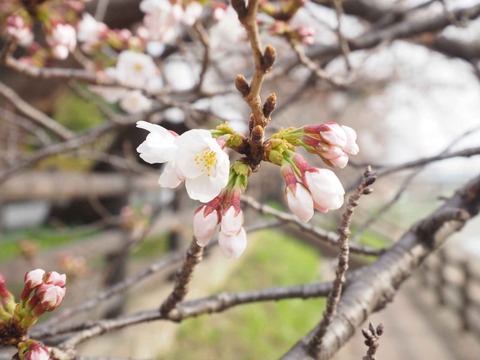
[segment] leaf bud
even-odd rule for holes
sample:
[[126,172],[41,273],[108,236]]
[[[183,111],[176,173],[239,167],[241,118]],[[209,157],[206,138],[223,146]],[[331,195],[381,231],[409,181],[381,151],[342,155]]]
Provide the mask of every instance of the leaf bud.
[[236,76],[235,82],[235,86],[237,90],[241,93],[243,97],[247,97],[250,92],[250,87],[246,79],[243,75],[240,74]]
[[270,45],[267,45],[264,53],[262,59],[262,69],[265,73],[269,73],[271,70],[276,58],[276,51],[274,47]]
[[273,112],[276,106],[276,104],[277,98],[275,93],[273,93],[269,95],[266,100],[263,107],[263,113],[266,118],[270,117],[271,113]]

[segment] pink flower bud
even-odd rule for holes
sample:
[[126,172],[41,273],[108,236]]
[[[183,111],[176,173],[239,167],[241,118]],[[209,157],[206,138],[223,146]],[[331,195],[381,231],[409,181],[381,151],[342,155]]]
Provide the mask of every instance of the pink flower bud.
[[45,284],[49,284],[61,287],[64,287],[66,283],[66,275],[64,274],[60,274],[54,271],[47,273],[45,277]]
[[314,211],[314,205],[312,197],[308,189],[307,189],[301,184],[299,183],[294,186],[287,186],[285,189],[285,198],[289,208],[300,220],[306,223],[312,218]]
[[37,270],[33,270],[26,273],[24,280],[25,283],[24,288],[20,296],[21,299],[24,300],[30,295],[31,291],[40,285],[43,284],[43,280],[45,273],[45,271],[41,269],[35,269]]
[[344,131],[346,135],[346,142],[343,148],[344,151],[350,154],[355,155],[359,152],[359,148],[357,144],[356,143],[357,135],[354,129],[351,128],[347,126],[341,126]]
[[20,360],[48,360],[50,357],[50,353],[48,349],[40,343],[35,341],[29,341],[24,343],[20,343],[19,348],[19,356]]
[[331,171],[327,169],[321,169],[313,168],[303,173],[303,182],[310,191],[314,202],[315,209],[321,212],[328,212],[328,210],[332,210],[340,208],[343,204],[345,192],[342,185],[336,175]]
[[38,300],[38,304],[34,307],[33,312],[37,317],[47,311],[51,312],[57,308],[62,302],[66,292],[65,288],[49,284],[45,284],[37,288],[34,296],[32,299],[32,303],[36,303]]
[[198,246],[206,246],[212,237],[214,233],[219,222],[219,215],[216,209],[208,209],[207,205],[203,205],[196,210],[193,220],[193,225],[194,233]]
[[232,205],[228,209],[222,216],[221,221],[221,232],[228,236],[232,236],[238,233],[242,227],[244,221],[244,217],[243,212],[240,207]]
[[232,236],[228,236],[224,233],[220,232],[218,240],[221,251],[226,258],[236,259],[242,255],[246,248],[247,244],[247,240],[246,233],[243,227],[241,227],[239,232]]

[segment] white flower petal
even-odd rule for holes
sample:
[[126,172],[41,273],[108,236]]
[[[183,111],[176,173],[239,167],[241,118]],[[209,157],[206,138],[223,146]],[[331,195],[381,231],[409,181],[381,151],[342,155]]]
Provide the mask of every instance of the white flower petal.
[[175,188],[180,184],[183,179],[183,178],[179,176],[176,170],[177,170],[173,162],[168,162],[165,167],[158,181],[159,185],[163,187],[171,188]]
[[186,178],[185,183],[187,193],[190,198],[201,202],[206,203],[210,201],[218,195],[224,187],[221,183],[212,182],[208,176],[200,176],[195,178]]
[[201,246],[206,246],[211,239],[215,231],[218,224],[218,212],[215,210],[209,214],[205,216],[206,206],[202,206],[195,214],[193,220],[193,228],[195,237],[198,245]]
[[316,171],[309,171],[304,174],[304,183],[310,190],[315,206],[319,211],[326,212],[325,210],[332,210],[340,208],[343,204],[345,192],[342,185],[336,175],[331,171],[327,169],[316,169]]
[[218,238],[220,248],[223,254],[227,258],[231,258],[236,259],[242,255],[246,248],[247,244],[247,238],[246,233],[243,226],[238,233],[233,236],[227,236],[221,231]]
[[230,206],[226,213],[222,216],[221,221],[221,232],[228,236],[232,236],[238,233],[243,225],[244,219],[243,211],[240,210],[236,215],[236,211],[237,212],[234,206]]
[[289,209],[302,221],[306,223],[311,219],[314,213],[314,205],[312,197],[309,191],[301,184],[297,184],[294,192],[291,186],[287,187],[285,190],[285,196]]

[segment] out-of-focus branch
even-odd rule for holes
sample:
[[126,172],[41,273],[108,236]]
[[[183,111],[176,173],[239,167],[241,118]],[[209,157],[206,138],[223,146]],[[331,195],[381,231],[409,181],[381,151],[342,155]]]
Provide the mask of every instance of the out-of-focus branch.
[[[387,40],[412,38],[423,33],[438,32],[450,25],[449,17],[444,14],[432,16],[428,18],[410,20],[406,20],[378,30],[369,32],[347,41],[351,51],[371,48]],[[340,44],[335,44],[330,46],[318,45],[310,52],[311,58],[328,58],[335,57],[343,53]],[[452,10],[451,14],[457,18],[468,20],[472,20],[480,16],[480,3],[472,6],[464,8]],[[345,12],[348,13],[347,8],[344,3]]]
[[198,82],[195,89],[201,92],[205,77],[207,71],[211,61],[210,56],[210,42],[209,35],[205,28],[200,21],[197,20],[193,27],[198,36],[199,39],[204,49],[204,53],[202,61],[202,65],[200,73]]
[[6,181],[10,176],[30,166],[32,166],[49,156],[67,152],[74,150],[95,140],[112,130],[118,125],[113,123],[109,123],[96,128],[84,134],[63,142],[51,145],[40,150],[26,159],[11,166],[0,172],[0,184]]
[[320,79],[324,80],[336,87],[342,89],[348,85],[348,81],[334,77],[325,70],[315,63],[311,58],[306,55],[302,46],[300,43],[296,43],[289,39],[287,39],[292,49],[295,53],[299,62],[306,66],[310,70]]
[[[249,196],[243,195],[241,201],[256,210],[264,214],[273,216],[282,221],[282,222],[291,223],[301,228],[305,232],[311,235],[325,243],[331,246],[338,246],[338,237],[335,233],[326,231],[308,223],[301,223],[296,216],[275,209],[267,205],[261,204]],[[373,249],[356,245],[350,245],[350,252],[365,255],[372,255],[377,256],[383,253],[386,249]]]
[[348,71],[352,71],[352,66],[349,57],[350,50],[348,44],[348,42],[344,36],[342,30],[342,26],[343,16],[344,12],[342,4],[342,0],[332,0],[334,5],[337,19],[337,26],[336,30],[337,36],[342,52],[347,70]]
[[[406,232],[393,248],[384,254],[373,264],[363,269],[356,279],[347,285],[337,308],[337,313],[330,326],[331,331],[327,332],[324,337],[318,353],[318,359],[329,359],[344,345],[353,334],[356,327],[360,326],[372,312],[379,310],[392,300],[399,286],[420,266],[424,259],[445,242],[449,235],[461,229],[466,222],[480,211],[480,176],[468,183],[443,205],[434,212],[430,216],[419,221]],[[317,328],[315,328],[290,349],[281,359],[287,360],[296,359],[314,359],[310,352],[309,343]]]
[[[429,157],[426,157],[406,162],[398,165],[391,166],[371,165],[376,171],[378,177],[386,176],[399,171],[415,168],[439,161],[452,158],[459,157],[470,157],[480,155],[480,147],[473,147],[449,153],[441,153],[437,155]],[[347,191],[351,191],[361,180],[361,177],[349,184],[346,188]]]
[[26,116],[38,125],[49,130],[63,140],[67,140],[71,139],[74,135],[71,131],[64,127],[59,123],[42,112],[38,110],[25,101],[12,89],[0,81],[0,95],[4,98],[10,103],[20,112]]
[[349,253],[349,245],[348,240],[350,233],[349,229],[355,209],[358,205],[359,200],[361,196],[370,194],[373,190],[370,186],[376,181],[376,175],[372,172],[369,166],[365,172],[361,183],[354,194],[349,198],[347,208],[344,212],[341,227],[339,228],[338,249],[338,264],[336,270],[336,274],[331,291],[328,296],[325,310],[321,321],[319,325],[316,329],[310,342],[310,346],[313,353],[317,355],[317,350],[321,347],[323,338],[336,313],[336,311],[345,280],[345,275],[348,269]]

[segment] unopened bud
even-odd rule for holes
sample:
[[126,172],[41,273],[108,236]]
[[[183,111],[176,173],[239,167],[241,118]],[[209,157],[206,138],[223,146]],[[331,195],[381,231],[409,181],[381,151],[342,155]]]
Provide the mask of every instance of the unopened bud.
[[271,113],[273,112],[276,106],[276,104],[277,98],[275,93],[273,93],[269,95],[264,104],[263,109],[263,113],[266,118],[270,117]]
[[274,47],[270,45],[267,45],[264,54],[262,58],[262,69],[265,73],[269,73],[271,70],[276,58],[276,51]]
[[262,126],[258,125],[252,129],[251,136],[252,141],[256,143],[260,143],[263,141],[264,135],[264,129]]
[[250,87],[246,79],[243,75],[240,74],[236,76],[235,83],[236,88],[242,95],[244,97],[248,96],[248,95],[250,92]]
[[237,13],[239,20],[242,20],[247,14],[247,9],[246,4],[244,0],[232,0],[231,2],[232,6]]

